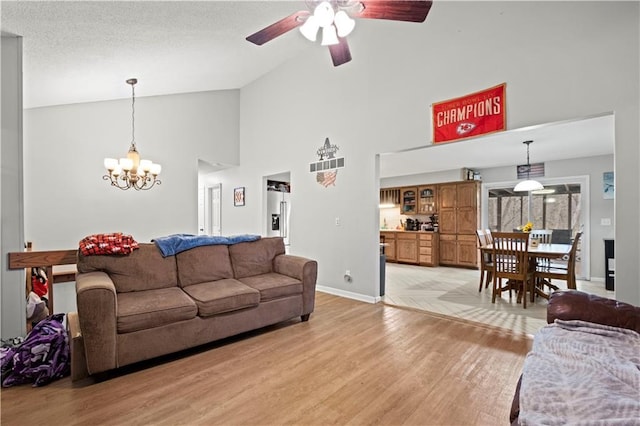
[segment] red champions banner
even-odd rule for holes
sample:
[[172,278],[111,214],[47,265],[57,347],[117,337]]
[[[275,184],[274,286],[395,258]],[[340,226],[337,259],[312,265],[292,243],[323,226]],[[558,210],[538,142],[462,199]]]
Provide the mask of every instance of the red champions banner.
[[505,94],[506,82],[497,86],[465,96],[432,104],[433,122],[433,143],[439,143],[446,142],[506,130],[506,111]]

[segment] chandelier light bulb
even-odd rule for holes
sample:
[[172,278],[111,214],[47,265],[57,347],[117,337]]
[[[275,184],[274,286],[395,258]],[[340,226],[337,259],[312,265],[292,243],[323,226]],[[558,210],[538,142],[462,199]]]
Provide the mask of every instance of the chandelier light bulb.
[[121,158],[119,163],[122,169],[123,170],[128,172],[129,171],[133,168],[133,160],[132,160],[129,158]]
[[144,172],[149,172],[152,164],[153,163],[149,160],[140,160],[139,169],[140,170],[141,170]]
[[340,37],[345,37],[349,35],[353,30],[355,26],[355,21],[351,18],[350,18],[346,12],[341,10],[336,13],[334,21],[337,29],[337,35]]
[[150,167],[150,173],[155,176],[159,175],[161,171],[162,168],[160,164],[152,163]]
[[324,1],[317,6],[314,11],[314,16],[315,16],[320,27],[325,28],[329,26],[333,23],[335,15],[334,10],[332,6],[329,2]]
[[118,164],[118,162],[116,159],[112,158],[105,158],[104,161],[104,167],[108,170],[114,170]]

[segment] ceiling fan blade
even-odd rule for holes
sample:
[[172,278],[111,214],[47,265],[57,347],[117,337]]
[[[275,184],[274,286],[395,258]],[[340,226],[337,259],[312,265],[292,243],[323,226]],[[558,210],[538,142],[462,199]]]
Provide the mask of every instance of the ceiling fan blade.
[[331,45],[328,46],[334,66],[336,67],[343,64],[348,62],[352,60],[349,47],[346,38],[339,38],[339,44]]
[[414,22],[424,22],[432,5],[432,0],[359,0],[364,8],[359,12],[354,12],[350,13],[352,17],[360,18],[381,19]]
[[247,37],[246,40],[257,45],[261,45],[295,28],[303,24],[308,16],[310,16],[310,11],[299,11],[272,24],[265,28]]

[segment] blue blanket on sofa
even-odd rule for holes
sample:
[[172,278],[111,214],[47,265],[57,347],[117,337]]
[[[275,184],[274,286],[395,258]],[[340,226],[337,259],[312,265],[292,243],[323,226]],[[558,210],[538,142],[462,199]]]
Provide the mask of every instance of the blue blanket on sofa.
[[210,245],[217,245],[221,244],[228,245],[259,240],[261,237],[258,235],[250,235],[250,234],[231,236],[227,237],[223,236],[194,235],[190,234],[174,234],[169,236],[159,237],[152,240],[160,250],[164,258],[199,246]]

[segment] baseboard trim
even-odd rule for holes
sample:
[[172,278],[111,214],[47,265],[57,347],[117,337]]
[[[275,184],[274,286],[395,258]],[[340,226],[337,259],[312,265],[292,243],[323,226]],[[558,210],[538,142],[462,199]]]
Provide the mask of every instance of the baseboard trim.
[[381,297],[379,296],[374,297],[352,292],[325,286],[316,285],[316,290],[325,293],[346,298],[360,301],[373,304],[377,303],[381,301]]

